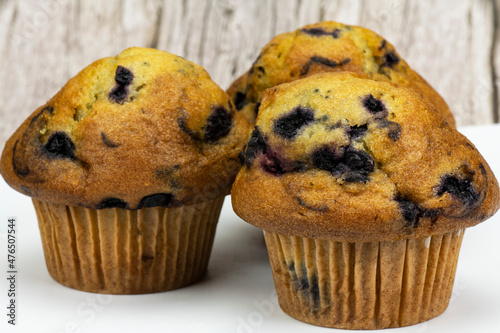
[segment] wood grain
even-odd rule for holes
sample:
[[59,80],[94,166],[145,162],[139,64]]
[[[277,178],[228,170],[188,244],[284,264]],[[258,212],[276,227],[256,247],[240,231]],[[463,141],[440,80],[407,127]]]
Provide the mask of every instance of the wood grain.
[[218,84],[225,88],[238,76],[247,70],[265,44],[276,34],[293,30],[305,24],[328,20],[365,26],[381,34],[393,43],[410,65],[419,72],[443,95],[456,116],[458,125],[486,124],[499,121],[500,44],[498,39],[500,0],[425,0],[421,1],[369,0],[335,1],[323,0],[211,0],[207,1],[191,0],[177,1],[163,0],[99,0],[91,1],[75,0],[0,0],[0,147],[21,122],[38,106],[44,103],[71,77],[91,62],[102,57],[115,55],[129,46],[147,46],[169,51],[204,66]]

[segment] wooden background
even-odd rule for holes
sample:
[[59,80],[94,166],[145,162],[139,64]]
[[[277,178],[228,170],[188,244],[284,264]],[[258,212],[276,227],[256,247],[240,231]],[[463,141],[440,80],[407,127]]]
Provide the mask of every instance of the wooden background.
[[388,39],[413,68],[419,72],[442,94],[456,116],[458,126],[499,122],[498,102],[500,66],[499,20],[500,0],[297,0],[211,0],[207,1],[193,0],[74,0],[0,0],[0,147],[23,120],[37,107],[53,96],[67,80],[91,62],[102,57],[115,55],[129,46],[144,46],[166,50],[184,57],[205,67],[215,81],[224,89],[238,76],[249,68],[263,46],[276,34],[294,30],[303,25],[324,20],[332,20],[368,27]]

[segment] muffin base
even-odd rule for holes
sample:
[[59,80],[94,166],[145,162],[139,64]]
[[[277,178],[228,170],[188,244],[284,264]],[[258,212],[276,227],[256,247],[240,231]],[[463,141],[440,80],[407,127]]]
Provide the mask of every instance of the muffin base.
[[379,329],[412,325],[428,320],[441,314],[447,307],[451,296],[457,263],[464,230],[456,232],[423,238],[393,241],[358,243],[340,242],[280,235],[275,233],[264,232],[280,306],[284,312],[296,319],[319,326],[346,329]]
[[47,268],[51,276],[58,282],[66,286],[83,291],[111,294],[135,294],[159,292],[180,288],[194,283],[205,275],[207,268],[217,224],[224,198],[223,196],[213,200],[193,205],[170,208],[158,207],[135,210],[127,210],[116,208],[98,210],[81,207],[58,205],[33,199],[38,220]]

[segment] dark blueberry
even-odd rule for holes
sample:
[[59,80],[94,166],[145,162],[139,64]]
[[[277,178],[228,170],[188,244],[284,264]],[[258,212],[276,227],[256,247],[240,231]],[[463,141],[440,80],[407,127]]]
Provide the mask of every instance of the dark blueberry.
[[364,107],[371,113],[378,116],[379,114],[384,116],[388,113],[387,112],[386,108],[382,101],[374,97],[370,94],[364,98],[362,102]]
[[97,206],[97,209],[118,208],[122,208],[123,209],[128,207],[127,203],[120,199],[111,197],[101,200]]
[[386,128],[388,128],[388,135],[393,141],[397,141],[399,139],[402,129],[399,123],[394,122],[386,119],[379,119],[379,123],[381,127]]
[[134,77],[134,76],[131,71],[126,68],[122,66],[118,66],[115,73],[115,80],[117,84],[124,86],[129,85],[132,81]]
[[389,131],[388,135],[393,141],[397,141],[399,139],[402,129],[399,123],[388,121],[388,125]]
[[301,70],[300,75],[302,76],[306,75],[309,71],[312,64],[316,63],[324,65],[330,67],[335,67],[344,65],[350,62],[350,58],[347,58],[342,61],[338,62],[324,57],[318,56],[312,56],[309,60],[303,67]]
[[440,196],[447,192],[457,198],[463,203],[467,205],[472,205],[476,203],[479,199],[480,195],[474,189],[472,181],[467,179],[459,179],[455,176],[451,175],[447,175],[442,178],[440,186],[437,194]]
[[151,195],[142,198],[139,204],[139,208],[148,207],[169,206],[173,200],[174,198],[173,194],[169,193],[159,193]]
[[247,103],[248,105],[248,101],[245,93],[237,91],[233,97],[233,101],[235,106],[238,111],[242,109]]
[[328,32],[326,31],[322,28],[312,28],[310,29],[302,29],[301,32],[314,36],[320,36],[329,35],[333,37],[334,38],[338,38],[340,34],[341,30],[340,29],[336,29],[331,32]]
[[261,104],[260,100],[259,102],[256,103],[254,109],[255,114],[257,115],[258,113],[259,108]]
[[249,167],[254,159],[259,153],[263,153],[267,152],[267,146],[266,141],[259,129],[256,125],[255,128],[251,135],[249,142],[247,143],[247,147],[245,153],[245,159],[247,167]]
[[397,202],[403,217],[407,223],[407,226],[416,227],[418,226],[419,219],[421,218],[423,213],[421,209],[413,202],[409,200],[404,199],[400,197],[395,198],[396,202]]
[[120,144],[117,144],[112,141],[108,139],[104,133],[105,132],[101,132],[101,138],[104,144],[108,147],[112,148],[116,148],[120,146]]
[[349,147],[344,154],[343,163],[347,166],[353,171],[361,174],[366,175],[374,171],[375,164],[373,158],[367,153],[363,151],[354,149]]
[[310,58],[311,63],[312,62],[317,63],[325,65],[329,67],[335,67],[339,65],[339,64],[337,61],[331,60],[327,58],[320,56],[314,56]]
[[381,49],[385,48],[387,42],[385,41],[387,40],[383,40],[380,46],[379,45],[379,50],[383,50]]
[[204,140],[207,142],[215,142],[229,133],[232,126],[232,113],[228,112],[226,108],[220,106],[215,108],[207,119],[207,123],[205,127],[205,133]]
[[296,108],[279,118],[273,125],[273,129],[276,133],[282,137],[287,139],[291,139],[296,136],[301,128],[306,125],[314,121],[314,111],[310,109],[301,106],[297,106]]
[[350,126],[348,133],[350,135],[351,139],[354,139],[362,136],[366,133],[367,129],[367,124],[363,124],[365,125],[359,125]]
[[17,175],[21,177],[25,176],[30,173],[30,169],[27,167],[20,167],[18,164],[19,160],[18,162],[16,156],[17,147],[19,140],[17,140],[14,145],[12,155],[12,165],[13,169]]
[[314,166],[322,170],[330,171],[335,176],[342,176],[346,182],[365,182],[369,179],[368,174],[374,171],[375,164],[373,158],[365,152],[350,147],[337,149],[331,146],[325,146],[315,151],[312,156],[312,161]]
[[324,146],[313,152],[312,158],[312,162],[315,167],[324,170],[331,172],[335,170],[340,162],[344,155],[344,148],[342,147],[338,148],[331,146]]
[[331,37],[338,38],[339,36],[341,31],[340,29],[336,29],[334,30],[333,30],[331,34],[333,36]]
[[108,95],[109,99],[114,102],[121,104],[126,98],[128,94],[128,90],[127,86],[132,82],[134,76],[131,71],[124,67],[118,66],[115,73],[115,80],[117,84]]
[[127,86],[118,85],[112,89],[108,96],[111,101],[117,103],[121,104],[126,98],[128,94],[128,90]]
[[310,29],[302,29],[301,32],[314,36],[321,36],[326,34],[326,31],[324,29],[320,28],[312,28]]
[[398,56],[393,52],[387,52],[383,57],[383,61],[384,61],[381,66],[384,67],[384,66],[391,67],[398,64],[400,60]]
[[46,144],[42,148],[44,152],[48,155],[52,157],[59,158],[71,158],[71,159],[75,158],[74,152],[75,150],[75,145],[65,132],[55,132],[48,140]]

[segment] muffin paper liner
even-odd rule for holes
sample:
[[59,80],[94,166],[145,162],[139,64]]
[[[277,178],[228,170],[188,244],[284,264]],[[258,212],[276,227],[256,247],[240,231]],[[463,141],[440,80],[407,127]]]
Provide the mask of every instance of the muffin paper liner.
[[135,210],[127,210],[116,208],[98,210],[79,207],[59,205],[33,200],[38,219],[46,263],[50,275],[57,281],[66,286],[84,291],[114,294],[131,294],[161,292],[187,286],[201,279],[206,272],[219,216],[224,199],[223,196],[213,200],[193,205],[171,208],[158,207]]
[[439,315],[446,309],[451,296],[457,263],[464,230],[456,232],[423,238],[393,241],[354,243],[289,236],[265,232],[265,238],[280,306],[284,312],[296,319],[319,326],[349,329],[377,329],[413,325],[430,319]]

